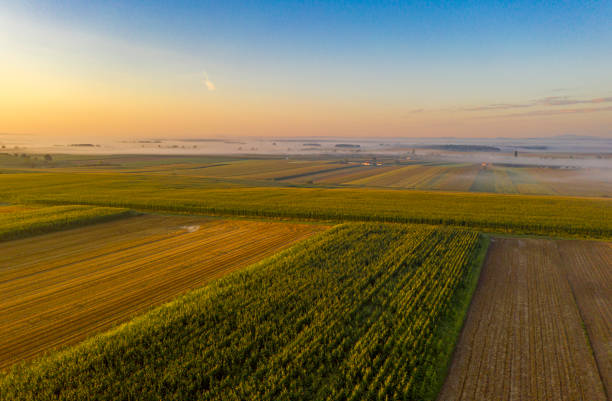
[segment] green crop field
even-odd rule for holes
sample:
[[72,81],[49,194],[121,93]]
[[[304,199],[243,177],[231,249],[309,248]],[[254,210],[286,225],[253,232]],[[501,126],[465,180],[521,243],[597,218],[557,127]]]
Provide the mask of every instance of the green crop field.
[[0,201],[18,203],[79,204],[127,208],[155,211],[225,215],[365,221],[441,224],[469,227],[498,232],[596,238],[612,238],[612,200],[593,198],[512,195],[365,189],[284,188],[247,186],[194,177],[131,175],[111,173],[85,174],[69,173],[0,174]]
[[466,307],[477,279],[484,244],[479,245],[478,234],[470,231],[397,224],[351,223],[335,227],[253,266],[186,295],[110,332],[93,338],[76,347],[45,357],[32,364],[14,367],[0,377],[0,400],[83,400],[95,394],[97,399],[207,399],[211,400],[346,399],[434,399],[443,380]]
[[14,239],[36,234],[44,233],[87,224],[104,221],[127,216],[133,214],[125,209],[105,207],[95,207],[79,205],[69,205],[67,206],[37,207],[5,206],[0,206],[0,241]]
[[[397,399],[434,400],[443,383],[487,251],[488,237],[477,232],[601,239],[612,239],[612,199],[537,195],[541,193],[566,193],[570,186],[543,185],[546,177],[559,177],[570,172],[469,164],[415,163],[408,165],[371,166],[326,160],[240,159],[222,158],[128,156],[57,157],[51,162],[35,158],[39,166],[24,167],[21,155],[12,168],[1,171],[0,180],[0,240],[5,241],[142,213],[227,216],[239,226],[241,218],[278,221],[274,224],[291,232],[291,225],[281,220],[296,220],[335,227],[256,264],[201,287],[120,326],[80,342],[71,340],[85,323],[75,317],[89,305],[68,284],[54,283],[53,288],[65,298],[52,295],[40,276],[30,277],[31,288],[42,300],[40,305],[24,294],[23,307],[70,304],[76,312],[69,314],[53,308],[63,318],[20,320],[24,327],[61,327],[51,342],[67,348],[41,345],[33,356],[50,352],[29,362],[5,341],[6,370],[0,374],[0,400],[160,399],[257,400],[300,399],[325,400]],[[132,260],[121,255],[135,250],[116,236],[118,250],[107,256],[121,260],[126,270],[141,274],[136,290],[153,291],[154,277],[167,271],[175,278],[194,273],[196,259],[178,258],[175,265],[147,263],[150,272],[140,267],[150,254],[159,259],[156,243],[146,253]],[[227,248],[206,249],[234,266],[246,244],[258,248],[250,234],[222,233],[220,240]],[[77,288],[95,288],[87,266],[95,255],[83,249],[84,275]],[[107,309],[109,322],[128,321],[121,308]],[[99,297],[109,304],[122,301],[101,284]],[[211,238],[199,225],[184,227],[207,242]],[[73,253],[62,249],[62,233],[56,233],[57,252]],[[584,193],[592,187],[584,182],[574,193]],[[45,257],[36,271],[49,271]],[[13,336],[26,349],[32,341]],[[8,315],[17,316],[20,311],[9,305]],[[25,288],[12,289],[16,300]],[[86,334],[99,333],[93,323]],[[52,268],[51,277],[66,275]],[[11,269],[25,268],[22,260]],[[9,319],[4,326],[13,328],[14,320]],[[86,228],[98,233],[103,226]],[[175,238],[177,246],[187,238]]]

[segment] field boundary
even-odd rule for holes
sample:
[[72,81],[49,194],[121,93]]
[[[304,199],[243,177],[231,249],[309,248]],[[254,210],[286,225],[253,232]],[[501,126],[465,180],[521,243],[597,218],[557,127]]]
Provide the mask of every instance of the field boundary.
[[140,217],[64,231],[37,238],[1,244],[0,251],[0,331],[0,370],[20,360],[28,360],[56,347],[77,342],[101,330],[110,328],[151,307],[168,301],[180,294],[206,284],[224,275],[243,268],[327,228],[323,226],[269,222],[206,219],[187,217],[168,217],[149,215]]
[[[312,399],[377,399],[385,395],[393,399],[430,399],[436,396],[436,389],[426,388],[452,351],[452,346],[436,327],[451,309],[459,287],[474,280],[473,260],[481,238],[479,233],[466,230],[362,223],[336,226],[247,267],[180,296],[107,332],[92,337],[74,347],[43,356],[32,363],[14,365],[0,376],[0,399],[56,398],[81,399],[91,396],[121,398],[137,393],[143,398],[210,399],[298,399],[309,393]],[[448,351],[438,354],[436,350],[444,348]],[[385,253],[376,253],[383,246]]]
[[262,210],[250,210],[235,208],[220,208],[213,206],[203,205],[192,208],[185,206],[164,207],[164,205],[127,202],[121,202],[117,204],[112,202],[83,200],[68,201],[45,199],[31,201],[23,200],[22,204],[65,205],[81,205],[105,207],[124,208],[143,213],[160,213],[224,217],[272,219],[276,220],[291,219],[303,221],[346,222],[372,222],[406,224],[419,224],[460,228],[483,232],[496,236],[513,237],[526,237],[560,239],[571,239],[608,241],[612,239],[612,227],[596,233],[587,228],[574,229],[570,232],[558,227],[550,226],[522,224],[504,229],[504,224],[492,223],[484,225],[467,221],[459,222],[452,218],[434,218],[422,216],[398,216],[364,215],[344,213],[327,213],[314,210],[303,210],[292,212],[281,212]]
[[[35,222],[27,226],[22,226],[18,229],[0,233],[0,243],[8,241],[31,237],[76,228],[87,226],[99,223],[107,222],[141,215],[141,213],[129,208],[124,208],[110,207],[102,205],[84,205],[87,206],[95,206],[91,209],[96,209],[96,207],[107,209],[116,209],[116,212],[96,215],[88,215],[78,216],[73,219],[65,219],[57,220],[49,219],[45,221]],[[82,204],[68,203],[58,205],[75,206],[82,206]]]
[[455,292],[450,302],[451,307],[445,316],[442,318],[437,327],[435,336],[441,340],[446,339],[449,341],[441,341],[447,346],[441,352],[444,357],[440,357],[436,375],[431,386],[432,391],[427,399],[435,400],[440,392],[448,374],[453,359],[455,354],[455,350],[465,323],[468,311],[480,279],[480,274],[484,265],[490,244],[490,236],[486,234],[480,233],[476,249],[475,249],[471,259],[468,272],[466,276]]

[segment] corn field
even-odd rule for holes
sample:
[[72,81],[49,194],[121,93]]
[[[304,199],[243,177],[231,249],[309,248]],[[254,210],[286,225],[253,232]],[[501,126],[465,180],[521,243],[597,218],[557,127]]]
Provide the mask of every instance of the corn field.
[[105,334],[95,337],[75,347],[10,370],[0,377],[0,399],[81,400],[95,395],[97,399],[200,399],[204,400],[375,399],[434,399],[443,378],[457,334],[448,330],[458,290],[463,287],[473,266],[472,260],[479,243],[479,234],[465,230],[394,224],[348,223],[330,229],[246,269],[232,274],[179,298]]

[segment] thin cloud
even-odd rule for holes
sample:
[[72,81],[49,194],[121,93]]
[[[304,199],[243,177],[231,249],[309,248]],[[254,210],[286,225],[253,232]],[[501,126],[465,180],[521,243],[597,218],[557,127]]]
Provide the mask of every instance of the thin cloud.
[[492,104],[481,106],[476,107],[464,108],[461,110],[467,111],[471,111],[502,110],[520,108],[532,107],[534,104],[519,104],[501,103],[496,104]]
[[[584,105],[594,105],[599,104],[612,103],[612,97],[602,97],[583,99],[577,99],[566,96],[551,96],[538,99],[525,103],[494,103],[477,106],[440,109],[435,110],[417,109],[409,111],[408,114],[435,112],[458,112],[497,111],[499,112],[507,110],[537,108],[555,108],[559,106]],[[598,108],[583,108],[556,110],[549,109],[547,110],[535,110],[518,113],[504,115],[510,117],[526,116],[549,115],[575,113],[585,113],[610,110],[608,106]],[[489,117],[499,117],[503,115],[494,115]]]
[[566,97],[562,97],[557,96],[553,97],[547,97],[539,100],[537,103],[538,104],[550,106],[569,105],[580,104],[594,104],[612,102],[612,97],[606,97],[587,99],[581,100],[577,99],[573,99]]
[[573,99],[566,96],[552,96],[539,99],[529,103],[520,104],[514,103],[499,103],[473,107],[465,108],[461,109],[464,111],[479,111],[500,110],[504,110],[520,108],[527,108],[539,106],[564,106],[582,104],[599,104],[612,102],[612,97],[603,97],[587,99]]
[[505,118],[528,117],[534,117],[547,116],[560,115],[581,114],[601,112],[612,111],[612,106],[608,106],[606,107],[576,108],[567,109],[545,110],[535,110],[526,112],[482,117],[483,118]]
[[207,73],[205,71],[204,73],[204,83],[208,90],[211,91],[215,91],[216,89],[216,88],[213,82],[211,81],[210,80]]

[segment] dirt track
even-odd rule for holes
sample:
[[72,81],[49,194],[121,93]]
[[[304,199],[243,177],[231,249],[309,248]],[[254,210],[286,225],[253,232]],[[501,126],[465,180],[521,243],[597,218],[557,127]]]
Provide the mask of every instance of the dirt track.
[[[578,261],[567,255],[591,255],[591,251],[582,251],[583,246],[589,248],[593,243],[573,241],[573,247],[566,242],[530,239],[495,239],[492,244],[458,344],[448,377],[438,399],[446,401],[455,400],[568,400],[603,401],[607,399],[601,376],[582,324],[581,313],[589,315],[594,323],[606,318],[600,314],[601,305],[594,306],[594,299],[586,290],[578,299],[583,304],[579,312],[568,277],[576,288],[582,288],[584,269],[591,272],[603,270]],[[610,282],[600,281],[602,291],[609,290]],[[612,332],[602,332],[604,346]],[[605,276],[600,271],[598,278]]]
[[196,288],[217,277],[255,262],[323,228],[319,226],[230,220],[226,221],[179,217],[141,216],[121,221],[102,224],[0,244],[0,357],[0,368],[37,355],[53,347],[77,342],[94,332],[109,328],[154,305],[158,305],[190,289]]

